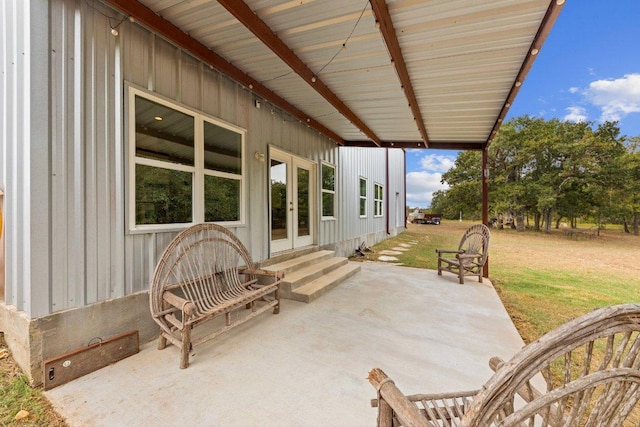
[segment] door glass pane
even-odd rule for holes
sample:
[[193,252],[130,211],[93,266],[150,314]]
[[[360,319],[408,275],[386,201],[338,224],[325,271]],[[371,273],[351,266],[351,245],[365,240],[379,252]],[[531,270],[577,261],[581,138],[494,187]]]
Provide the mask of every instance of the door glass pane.
[[288,239],[287,222],[288,213],[287,196],[287,164],[274,159],[271,160],[270,175],[271,197],[271,240]]
[[135,196],[136,224],[160,224],[187,223],[192,221],[192,188],[193,173],[137,164],[136,169]]
[[205,222],[240,221],[240,180],[224,178],[215,176],[205,175]]
[[306,236],[310,235],[310,221],[309,198],[309,178],[310,174],[308,170],[300,168],[297,168],[297,203],[298,213],[297,217],[298,227],[298,236]]

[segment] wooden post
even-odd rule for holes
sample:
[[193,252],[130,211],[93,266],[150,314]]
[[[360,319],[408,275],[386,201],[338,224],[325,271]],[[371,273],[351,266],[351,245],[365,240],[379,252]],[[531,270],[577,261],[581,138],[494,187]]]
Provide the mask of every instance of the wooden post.
[[[482,151],[482,221],[484,225],[489,226],[488,221],[488,202],[489,204],[488,189],[489,174],[488,163],[488,146],[485,145]],[[483,268],[483,277],[489,278],[489,259],[488,256]]]
[[391,407],[384,399],[380,399],[378,403],[378,427],[393,427],[393,411]]

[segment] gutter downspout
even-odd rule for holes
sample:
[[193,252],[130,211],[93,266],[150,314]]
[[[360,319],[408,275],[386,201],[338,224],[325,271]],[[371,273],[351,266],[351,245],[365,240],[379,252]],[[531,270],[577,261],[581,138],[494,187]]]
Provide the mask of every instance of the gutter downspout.
[[390,221],[389,208],[390,204],[389,199],[389,181],[390,183],[389,176],[389,148],[385,148],[385,169],[386,173],[385,192],[385,197],[386,201],[385,205],[386,213],[385,218],[386,216],[386,231],[387,235],[390,235]]

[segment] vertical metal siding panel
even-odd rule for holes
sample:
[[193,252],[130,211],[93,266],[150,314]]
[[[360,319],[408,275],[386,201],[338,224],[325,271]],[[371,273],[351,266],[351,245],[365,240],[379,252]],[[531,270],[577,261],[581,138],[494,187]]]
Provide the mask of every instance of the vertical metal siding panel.
[[83,185],[85,180],[84,155],[84,147],[82,134],[84,114],[82,107],[83,85],[83,57],[82,50],[83,40],[81,11],[76,8],[73,12],[73,21],[69,23],[73,28],[73,35],[69,42],[70,52],[70,60],[69,87],[73,88],[69,108],[71,114],[67,115],[69,132],[68,139],[72,145],[70,152],[69,164],[73,178],[68,184],[74,196],[68,210],[72,211],[69,224],[71,242],[68,261],[71,274],[69,286],[70,286],[67,305],[71,307],[84,305],[85,293],[85,221],[84,210],[85,190]]
[[[149,82],[150,68],[153,64],[153,60],[152,49],[149,48],[149,42],[150,36],[148,31],[141,27],[136,25],[121,25],[121,39],[123,42],[123,60],[126,65],[124,68],[124,79],[142,87],[146,87],[151,90],[153,85]],[[107,37],[114,37],[108,32],[106,32]]]
[[98,150],[96,110],[97,82],[99,76],[97,70],[97,32],[94,26],[94,18],[87,12],[83,27],[85,43],[84,47],[83,64],[85,72],[79,78],[84,78],[84,92],[83,107],[85,114],[84,142],[85,148],[85,166],[86,176],[84,189],[86,196],[85,202],[86,216],[85,236],[86,248],[85,254],[86,262],[86,293],[85,302],[89,304],[97,302],[99,293],[98,286],[99,282],[98,269],[97,241],[98,227],[97,208]]
[[178,84],[181,88],[181,102],[201,110],[200,101],[200,97],[199,93],[201,93],[199,72],[200,68],[197,61],[189,55],[182,55],[181,64],[180,79]]
[[[94,16],[95,74],[93,78],[95,83],[95,90],[93,94],[96,148],[95,171],[95,202],[93,215],[97,224],[95,238],[91,244],[95,245],[96,266],[95,279],[96,301],[111,298],[112,271],[111,264],[115,258],[111,250],[111,241],[114,237],[111,202],[112,198],[113,187],[110,180],[113,173],[111,157],[111,152],[113,129],[113,121],[109,119],[110,115],[109,100],[113,90],[110,68],[112,63],[110,52],[111,37],[105,21]],[[88,278],[88,287],[92,285]]]
[[225,77],[220,79],[220,104],[221,108],[219,117],[228,122],[233,123],[237,123],[236,114],[238,85],[236,83]]
[[[178,66],[176,62],[176,53],[178,50],[167,42],[161,39],[156,39],[155,43],[153,67],[155,78],[155,92],[172,99],[176,99],[178,85],[177,82],[177,70]],[[134,64],[129,65],[134,67]]]
[[205,82],[202,89],[203,94],[202,107],[204,112],[212,116],[219,117],[220,109],[220,87],[219,80],[222,78],[217,71],[213,70],[208,67],[205,67],[204,72],[204,78]]
[[64,2],[53,3],[51,14],[51,33],[52,55],[51,61],[52,115],[52,223],[52,312],[67,308],[67,299],[69,278],[67,261],[68,241],[69,233],[67,227],[67,198],[74,195],[66,189],[67,173],[66,123],[65,118],[67,114],[67,86],[66,82],[67,66],[66,60],[67,52],[66,38],[68,23],[67,15],[69,10]]

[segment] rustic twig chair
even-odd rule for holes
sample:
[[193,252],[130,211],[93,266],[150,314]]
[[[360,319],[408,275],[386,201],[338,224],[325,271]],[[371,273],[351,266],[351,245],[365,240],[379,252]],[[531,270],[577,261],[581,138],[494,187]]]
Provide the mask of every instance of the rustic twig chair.
[[447,271],[458,275],[460,284],[464,284],[464,276],[477,276],[480,283],[482,283],[482,270],[486,262],[488,254],[490,236],[490,232],[488,227],[482,224],[477,224],[470,227],[464,234],[457,250],[452,250],[436,249],[438,256],[438,275],[442,275],[442,270]]
[[389,378],[379,369],[371,370],[369,380],[378,391],[378,398],[372,401],[373,406],[378,406],[378,426],[478,427],[499,426],[503,427],[528,426],[544,427],[575,426],[595,427],[636,426],[640,424],[640,336],[640,304],[626,304],[599,309],[569,322],[527,346],[506,363],[494,357],[489,364],[497,371],[480,390],[459,393],[431,394],[404,396]]
[[[159,349],[164,349],[168,341],[181,349],[181,369],[189,366],[189,354],[193,346],[213,338],[271,308],[276,315],[280,309],[279,286],[285,274],[257,269],[245,247],[235,235],[225,228],[216,224],[206,223],[192,226],[178,234],[165,250],[156,267],[149,291],[151,314],[160,327]],[[192,328],[223,315],[225,321],[211,332],[192,340]]]

